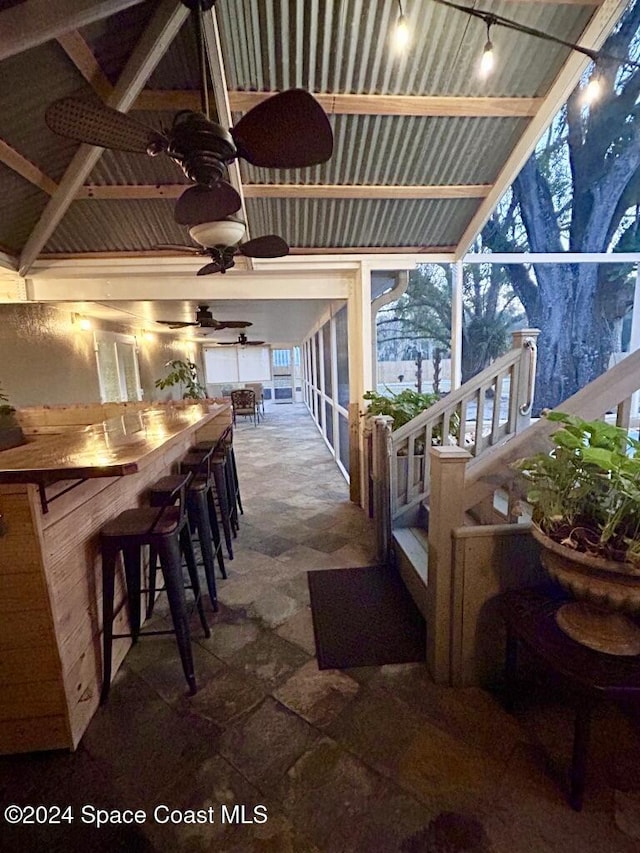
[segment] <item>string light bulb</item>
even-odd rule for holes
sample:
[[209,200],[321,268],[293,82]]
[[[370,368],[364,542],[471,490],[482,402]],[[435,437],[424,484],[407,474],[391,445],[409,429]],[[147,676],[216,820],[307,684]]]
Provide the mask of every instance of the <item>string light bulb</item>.
[[495,63],[495,59],[493,46],[490,35],[490,30],[492,22],[489,18],[486,22],[487,28],[487,37],[480,63],[479,75],[483,78],[488,77],[493,70]]
[[602,84],[596,68],[594,70],[588,83],[585,88],[583,98],[585,105],[590,106],[594,104],[602,95]]
[[404,14],[402,7],[401,0],[398,0],[399,11],[399,15],[397,20],[393,38],[396,50],[403,51],[408,47],[410,40],[410,35],[407,18]]

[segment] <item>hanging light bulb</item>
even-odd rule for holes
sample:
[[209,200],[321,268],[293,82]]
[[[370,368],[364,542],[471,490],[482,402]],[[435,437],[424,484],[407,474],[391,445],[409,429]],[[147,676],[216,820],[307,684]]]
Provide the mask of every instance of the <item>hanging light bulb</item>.
[[408,24],[406,16],[404,15],[401,2],[398,0],[399,11],[400,13],[397,20],[393,38],[396,50],[403,51],[407,48],[410,40],[410,36]]
[[602,84],[596,68],[592,74],[588,84],[584,91],[583,100],[585,105],[591,106],[599,99],[602,93]]
[[484,78],[488,77],[494,68],[494,55],[492,42],[488,40],[485,45],[480,64],[480,76]]
[[490,30],[492,23],[491,19],[486,19],[487,33],[487,37],[480,63],[479,75],[483,78],[488,77],[494,68],[495,60],[493,46],[490,35]]

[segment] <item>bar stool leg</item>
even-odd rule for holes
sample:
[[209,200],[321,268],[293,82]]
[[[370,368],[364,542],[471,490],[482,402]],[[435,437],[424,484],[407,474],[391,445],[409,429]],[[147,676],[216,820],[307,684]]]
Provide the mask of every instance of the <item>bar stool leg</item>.
[[204,569],[210,601],[214,612],[218,612],[217,593],[215,578],[215,571],[214,554],[212,544],[212,533],[210,524],[205,492],[203,491],[189,496],[189,519],[196,528],[201,548]]
[[226,580],[227,576],[224,560],[215,504],[212,489],[208,489],[207,494],[208,517],[213,540],[215,547],[215,551],[222,578]]
[[199,616],[204,632],[206,638],[210,638],[210,631],[204,611],[200,586],[191,533],[187,522],[180,532],[180,542],[182,553],[184,554]]
[[186,603],[181,568],[181,556],[177,537],[161,540],[159,546],[160,558],[169,605],[184,673],[188,684],[191,695],[196,693],[197,689],[186,608]]
[[103,541],[102,548],[102,589],[103,611],[103,682],[100,703],[104,704],[108,697],[110,688],[112,669],[112,655],[113,633],[115,572],[118,549],[113,548]]
[[146,611],[146,620],[150,619],[153,614],[155,605],[157,572],[158,564],[158,558],[157,549],[153,546],[149,546],[149,552],[148,575],[147,602]]
[[229,506],[230,518],[233,535],[235,538],[239,529],[239,523],[237,505],[235,494],[235,488],[231,466],[227,455],[224,467],[227,501]]
[[232,536],[230,520],[230,512],[227,499],[225,475],[222,469],[222,464],[214,463],[212,467],[216,491],[216,495],[220,509],[221,520],[229,559],[233,559],[233,555]]
[[229,456],[234,484],[234,492],[240,514],[244,514],[241,500],[235,455],[232,443],[229,447]]
[[123,555],[127,588],[127,596],[132,639],[135,644],[139,638],[141,623],[141,549],[139,545],[128,545],[123,546]]

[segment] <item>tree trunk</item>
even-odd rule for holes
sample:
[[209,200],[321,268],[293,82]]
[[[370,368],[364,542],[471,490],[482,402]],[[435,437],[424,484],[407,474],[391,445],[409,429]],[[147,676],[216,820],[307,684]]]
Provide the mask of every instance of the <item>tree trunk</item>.
[[536,417],[543,408],[561,407],[563,401],[606,370],[613,343],[611,324],[603,314],[600,302],[596,297],[598,281],[598,268],[596,264],[568,265],[537,265],[536,272],[543,310],[538,348],[538,365],[534,411]]

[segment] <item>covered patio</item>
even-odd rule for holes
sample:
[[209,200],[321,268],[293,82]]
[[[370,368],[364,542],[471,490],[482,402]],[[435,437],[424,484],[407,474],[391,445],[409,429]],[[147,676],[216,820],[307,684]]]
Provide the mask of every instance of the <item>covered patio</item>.
[[[319,671],[308,599],[307,571],[377,565],[388,555],[392,508],[370,519],[362,410],[364,393],[376,386],[375,315],[378,307],[403,292],[409,271],[425,260],[455,265],[451,388],[460,385],[461,321],[460,269],[474,239],[625,8],[626,0],[488,0],[489,16],[504,15],[552,39],[490,25],[499,63],[488,81],[477,76],[490,22],[435,0],[364,2],[360,0],[221,0],[203,10],[201,40],[185,3],[147,0],[9,0],[0,11],[0,390],[15,407],[179,400],[183,388],[159,389],[158,380],[176,358],[194,365],[211,396],[231,384],[265,379],[242,370],[259,351],[268,366],[266,416],[258,426],[239,418],[234,435],[244,507],[233,561],[219,587],[220,613],[211,614],[212,638],[194,642],[200,690],[187,699],[172,639],[141,642],[128,654],[115,679],[109,702],[98,710],[77,750],[0,757],[1,804],[71,804],[75,819],[61,826],[2,827],[15,848],[180,850],[385,851],[509,853],[563,850],[632,852],[638,843],[638,714],[608,706],[596,720],[584,811],[577,815],[566,804],[563,777],[569,758],[573,718],[561,695],[534,687],[508,715],[500,688],[452,687],[447,665],[434,680],[423,663]],[[153,157],[56,135],[43,118],[48,105],[64,97],[90,97],[167,135],[177,112],[202,109],[201,47],[207,70],[211,118],[227,130],[275,93],[298,87],[310,92],[326,112],[335,144],[331,158],[314,166],[277,170],[232,157],[224,176],[238,196],[245,241],[276,234],[289,244],[287,256],[255,259],[228,245],[234,267],[198,276],[215,247],[201,245],[175,217],[176,201],[192,184],[165,152]],[[77,819],[84,803],[107,809],[206,809],[224,802],[267,807],[268,821],[205,825],[148,818],[135,826],[95,828]],[[521,378],[508,429],[520,427],[534,369],[525,334],[499,369]],[[291,404],[279,405],[276,352],[299,360]],[[429,478],[425,465],[413,481],[406,477],[402,509],[417,513]],[[468,508],[460,491],[439,535],[447,561],[452,526]],[[411,23],[408,50],[396,54],[391,39],[401,14]],[[438,633],[438,654],[449,661],[449,625],[442,622]],[[210,352],[227,353],[225,375],[207,367]],[[489,443],[508,433],[496,414]],[[629,412],[627,381],[614,404]],[[450,399],[465,413],[469,402],[463,391]],[[419,432],[405,435],[410,463]],[[164,627],[168,611],[160,609],[153,618]],[[457,413],[441,405],[442,424]],[[433,424],[417,427],[430,440]]]
[[[76,753],[53,752],[0,758],[1,803],[72,805],[74,824],[3,827],[4,845],[23,850],[125,850],[324,851],[409,851],[463,849],[515,853],[579,850],[589,853],[632,853],[637,845],[636,801],[638,736],[632,718],[609,706],[596,719],[585,810],[578,814],[567,806],[562,783],[571,739],[572,715],[560,696],[541,688],[522,696],[515,716],[504,711],[501,693],[434,685],[423,664],[318,671],[305,571],[363,565],[373,561],[373,524],[349,501],[347,487],[302,405],[272,409],[257,430],[248,421],[237,426],[236,443],[245,512],[226,581],[219,582],[221,612],[211,619],[212,637],[206,641],[194,622],[195,654],[201,688],[194,698],[186,698],[173,638],[147,638],[130,652],[113,685],[110,700],[93,719]],[[194,825],[156,822],[151,816],[159,804],[174,810],[220,809],[222,803],[243,803],[248,821],[256,804],[267,806],[267,823]],[[149,816],[143,824],[130,826],[81,824],[81,807],[87,804],[103,809],[144,809]],[[162,624],[167,610],[161,607],[155,624]]]

